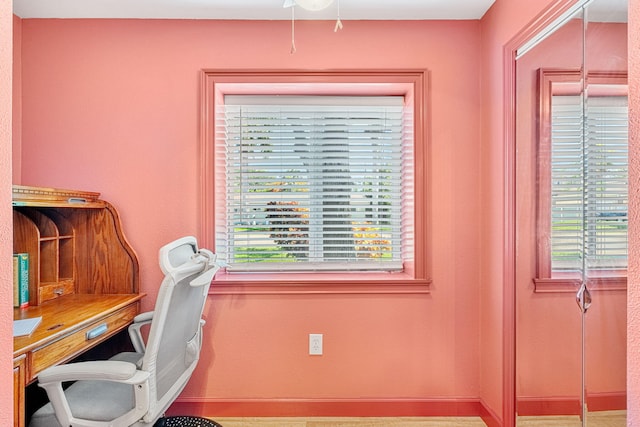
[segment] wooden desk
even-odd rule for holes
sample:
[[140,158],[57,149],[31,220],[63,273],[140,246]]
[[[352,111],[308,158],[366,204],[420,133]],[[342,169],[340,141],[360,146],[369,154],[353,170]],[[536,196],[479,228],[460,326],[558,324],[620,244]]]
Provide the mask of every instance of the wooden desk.
[[13,185],[13,253],[28,253],[29,307],[24,309],[14,309],[14,320],[42,316],[42,321],[30,336],[14,338],[14,426],[25,426],[25,386],[34,381],[42,370],[53,365],[66,362],[107,339],[128,326],[140,311],[139,270],[137,256],[125,238],[118,212],[111,204],[99,198],[99,193],[83,191]]
[[[112,295],[80,294],[71,294],[25,309],[14,309],[14,320],[42,316],[42,321],[31,335],[14,338],[14,385],[16,417],[16,426],[24,426],[24,387],[37,379],[38,373],[50,366],[66,362],[107,339],[128,326],[140,310],[140,301],[144,294],[117,294]],[[89,334],[93,330],[96,336]]]

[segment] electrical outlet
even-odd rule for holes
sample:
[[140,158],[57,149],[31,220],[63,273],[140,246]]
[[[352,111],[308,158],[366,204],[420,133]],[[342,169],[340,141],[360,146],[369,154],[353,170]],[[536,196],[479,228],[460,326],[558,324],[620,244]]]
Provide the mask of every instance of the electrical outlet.
[[323,334],[309,334],[309,355],[323,355]]

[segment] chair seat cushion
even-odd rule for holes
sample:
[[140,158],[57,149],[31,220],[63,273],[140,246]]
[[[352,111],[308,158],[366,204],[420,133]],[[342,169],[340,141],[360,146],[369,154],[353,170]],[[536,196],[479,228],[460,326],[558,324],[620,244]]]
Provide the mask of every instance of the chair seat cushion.
[[[65,390],[72,413],[75,417],[100,421],[107,421],[117,417],[132,409],[134,400],[133,389],[131,385],[106,381],[77,381]],[[62,427],[56,420],[51,402],[36,411],[32,417],[28,427]]]

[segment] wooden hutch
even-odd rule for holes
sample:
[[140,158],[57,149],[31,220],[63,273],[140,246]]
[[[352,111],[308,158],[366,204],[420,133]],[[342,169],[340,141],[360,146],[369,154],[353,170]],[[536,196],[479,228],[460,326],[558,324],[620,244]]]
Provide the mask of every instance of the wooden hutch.
[[99,193],[23,186],[13,186],[13,252],[29,254],[29,308],[14,308],[14,320],[37,317],[42,317],[42,321],[31,335],[14,337],[14,400],[15,426],[25,426],[25,387],[36,380],[39,372],[50,366],[68,361],[126,328],[140,311],[139,268],[137,257],[124,236],[119,216],[114,207],[99,197]]

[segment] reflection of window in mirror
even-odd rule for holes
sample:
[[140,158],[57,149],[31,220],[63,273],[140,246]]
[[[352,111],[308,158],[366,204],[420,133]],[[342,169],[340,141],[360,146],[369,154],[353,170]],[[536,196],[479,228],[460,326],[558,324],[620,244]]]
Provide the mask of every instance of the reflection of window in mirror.
[[627,251],[628,151],[628,114],[626,73],[590,73],[586,83],[587,91],[582,91],[581,71],[561,70],[539,70],[539,97],[537,230],[538,254],[536,290],[574,290],[584,268],[590,288],[620,289],[626,287]]

